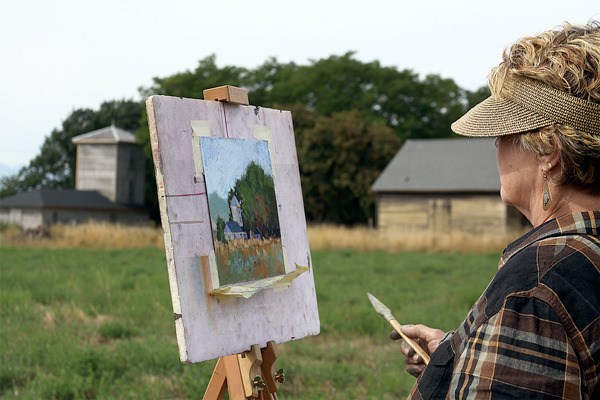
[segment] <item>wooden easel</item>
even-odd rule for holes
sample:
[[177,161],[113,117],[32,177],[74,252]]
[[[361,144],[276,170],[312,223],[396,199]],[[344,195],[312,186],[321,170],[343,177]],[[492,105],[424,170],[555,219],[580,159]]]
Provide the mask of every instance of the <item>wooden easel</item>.
[[[279,385],[285,380],[283,369],[275,372],[274,364],[279,354],[275,342],[269,341],[266,348],[260,348],[256,345],[252,346],[250,350],[243,353],[220,357],[217,362],[203,398],[203,400],[223,400],[226,392],[229,394],[229,400],[245,400],[249,399],[270,400],[277,400],[277,392]],[[243,105],[249,105],[247,90],[227,85],[219,87],[203,90],[204,100],[214,100]]]
[[249,399],[270,400],[278,400],[276,392],[285,378],[282,370],[275,372],[274,364],[278,356],[278,352],[275,342],[267,342],[267,347],[261,349],[256,345],[252,346],[251,350],[243,353],[220,357],[217,362],[203,398],[203,400],[223,400],[227,389],[230,400],[245,400]]

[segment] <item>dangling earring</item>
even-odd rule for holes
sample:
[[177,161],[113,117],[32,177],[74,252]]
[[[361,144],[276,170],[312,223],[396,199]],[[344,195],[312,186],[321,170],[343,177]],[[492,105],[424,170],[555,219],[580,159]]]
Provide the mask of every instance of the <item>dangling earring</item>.
[[543,176],[545,181],[544,185],[543,194],[542,202],[543,200],[543,211],[547,211],[552,202],[552,200],[548,184],[548,180],[547,171],[549,171],[552,167],[551,163],[548,163],[548,168],[547,170],[543,170]]

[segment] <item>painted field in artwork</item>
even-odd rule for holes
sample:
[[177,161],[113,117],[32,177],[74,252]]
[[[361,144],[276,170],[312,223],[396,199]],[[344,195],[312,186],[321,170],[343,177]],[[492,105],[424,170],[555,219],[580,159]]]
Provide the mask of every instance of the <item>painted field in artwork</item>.
[[226,243],[216,242],[215,249],[217,264],[219,267],[219,279],[221,285],[242,282],[249,280],[255,280],[285,274],[284,263],[280,238],[272,238],[270,239],[259,239],[231,240]]
[[268,145],[265,140],[203,137],[200,142],[200,148],[207,191],[216,258],[216,265],[220,286],[252,281],[284,274],[285,270],[273,176],[273,171]]

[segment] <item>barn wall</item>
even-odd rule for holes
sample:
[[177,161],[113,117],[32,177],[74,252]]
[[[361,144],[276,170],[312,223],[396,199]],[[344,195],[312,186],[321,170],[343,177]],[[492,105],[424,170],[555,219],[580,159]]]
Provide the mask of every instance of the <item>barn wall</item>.
[[36,209],[29,209],[11,208],[9,209],[2,209],[0,212],[0,221],[7,223],[15,224],[21,226],[25,229],[33,229],[38,227],[43,224],[43,219],[41,211]]
[[107,211],[81,210],[50,209],[44,211],[44,224],[47,226],[58,223],[71,224],[90,222],[94,221],[96,222],[125,223],[123,224],[131,223],[135,224],[140,223],[147,223],[149,220],[147,216],[144,212]]
[[387,195],[379,195],[377,199],[377,219],[378,227],[382,229],[405,228],[420,230],[427,230],[430,224],[429,207],[428,200],[417,196]]
[[507,232],[506,206],[501,200],[499,196],[473,195],[474,196],[452,198],[451,203],[451,224],[454,230],[476,233],[498,233],[503,234]]
[[452,194],[448,195],[428,194],[378,194],[377,199],[377,221],[379,229],[388,230],[407,230],[442,233],[454,232],[491,233],[503,234],[507,232],[507,206],[503,203],[498,195],[474,194]]
[[24,229],[35,229],[42,226],[50,226],[57,223],[74,224],[94,221],[101,222],[116,222],[126,224],[145,224],[150,222],[146,212],[142,211],[114,211],[110,212],[106,211],[82,210],[48,209],[43,210],[35,209],[26,209],[13,208],[0,210],[0,221],[15,224],[20,226]]

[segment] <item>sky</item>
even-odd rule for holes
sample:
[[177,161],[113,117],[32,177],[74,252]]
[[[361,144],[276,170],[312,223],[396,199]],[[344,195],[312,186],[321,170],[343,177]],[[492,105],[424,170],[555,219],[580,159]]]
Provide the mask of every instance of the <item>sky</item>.
[[138,88],[151,86],[154,77],[164,77],[195,68],[201,59],[214,54],[218,67],[231,66],[255,68],[274,56],[280,63],[293,62],[307,66],[311,61],[355,51],[355,58],[363,62],[379,61],[382,66],[409,69],[423,76],[431,73],[452,79],[462,88],[474,90],[486,84],[486,75],[500,60],[503,49],[519,38],[553,28],[565,22],[584,23],[593,18],[600,19],[600,2],[596,0],[375,0],[368,1],[338,0],[305,0],[292,2],[269,0],[173,0],[169,1],[147,0],[3,0],[0,7],[0,167],[14,168],[26,165],[37,154],[45,138],[74,110],[80,108],[98,109],[102,101],[126,99],[142,100]]

